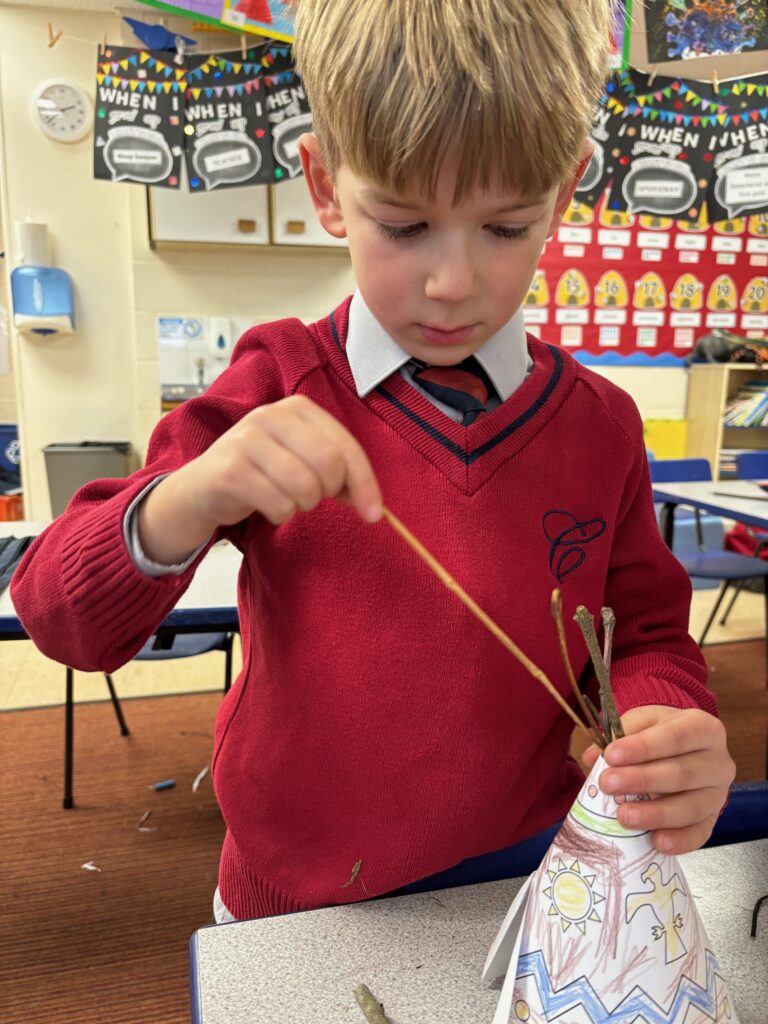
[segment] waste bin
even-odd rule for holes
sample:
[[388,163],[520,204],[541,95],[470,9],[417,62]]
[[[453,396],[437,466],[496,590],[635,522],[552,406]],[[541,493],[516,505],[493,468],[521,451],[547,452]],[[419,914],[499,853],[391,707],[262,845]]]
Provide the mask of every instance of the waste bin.
[[52,514],[54,518],[63,513],[74,493],[84,484],[96,479],[122,477],[129,475],[130,444],[126,442],[85,441],[77,443],[56,443],[45,446],[44,451]]

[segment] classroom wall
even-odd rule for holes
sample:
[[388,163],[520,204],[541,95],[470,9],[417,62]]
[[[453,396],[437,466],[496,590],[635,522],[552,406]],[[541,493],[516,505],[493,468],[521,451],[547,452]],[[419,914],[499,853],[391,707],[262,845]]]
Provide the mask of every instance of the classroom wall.
[[[50,514],[42,447],[52,442],[91,439],[132,439],[135,434],[133,292],[127,191],[92,179],[90,141],[65,146],[48,139],[33,125],[31,105],[32,92],[41,81],[61,74],[90,90],[93,82],[95,51],[90,41],[116,25],[114,16],[2,6],[0,10],[0,93],[2,100],[3,219],[9,270],[15,265],[15,222],[27,219],[48,224],[54,262],[71,274],[77,294],[78,331],[74,336],[44,339],[12,332],[12,341],[27,517],[40,519]],[[47,24],[50,19],[65,33],[53,50],[47,47]]]
[[133,273],[136,309],[135,319],[137,343],[137,400],[139,411],[137,442],[142,451],[159,414],[159,372],[156,336],[156,316],[190,315],[221,316],[257,323],[289,316],[308,321],[322,317],[354,289],[354,282],[349,255],[345,250],[330,250],[326,253],[230,251],[176,250],[153,251],[149,246],[145,189],[133,186],[131,191],[130,204],[133,238]]
[[[131,441],[140,458],[161,411],[155,321],[158,315],[220,315],[257,322],[293,314],[307,320],[322,316],[355,286],[347,253],[333,249],[327,253],[212,251],[153,251],[148,243],[145,189],[139,186],[93,180],[91,139],[67,147],[49,140],[33,126],[30,106],[33,89],[43,80],[59,74],[93,89],[97,42],[106,34],[111,42],[123,41],[121,22],[115,15],[0,6],[1,191],[9,271],[14,264],[14,223],[26,219],[48,223],[55,263],[70,272],[77,290],[79,326],[74,336],[49,340],[11,333],[16,395],[7,379],[0,375],[0,420],[18,420],[22,451],[27,517],[44,518],[51,514],[42,448],[52,442],[102,439]],[[633,394],[645,419],[678,419],[684,415],[685,377],[684,370],[615,368],[600,371]],[[47,47],[47,21],[65,34],[52,50]]]

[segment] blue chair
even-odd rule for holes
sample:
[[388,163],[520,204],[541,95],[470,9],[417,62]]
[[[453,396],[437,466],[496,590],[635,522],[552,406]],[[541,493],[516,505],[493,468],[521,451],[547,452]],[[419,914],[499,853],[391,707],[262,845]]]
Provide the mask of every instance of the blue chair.
[[[213,633],[193,633],[159,634],[150,638],[132,660],[141,661],[157,661],[192,657],[212,651],[224,651],[225,657],[224,694],[230,690],[232,678],[232,653],[234,632]],[[74,725],[73,670],[67,666],[66,674],[64,786],[63,808],[68,809],[74,807],[73,792],[73,749]],[[104,673],[110,697],[122,736],[130,735],[111,675]]]
[[[736,474],[738,479],[747,480],[768,480],[768,451],[750,451],[738,453],[736,457]],[[754,556],[759,557],[761,552],[768,546],[768,536],[758,533],[751,527],[746,527],[747,531],[756,541]],[[744,581],[740,581],[737,585],[729,603],[720,621],[720,625],[725,625],[735,602],[744,585]]]
[[[698,552],[693,555],[676,556],[692,579],[700,578],[721,581],[721,587],[715,604],[698,641],[699,646],[703,646],[706,637],[729,587],[745,580],[768,576],[768,563],[759,558],[722,550],[710,551],[705,548],[701,528],[700,510],[695,509],[698,547]],[[688,459],[653,460],[648,463],[652,482],[656,483],[698,481],[710,481],[712,477],[710,463],[705,459],[692,458]],[[768,643],[768,591],[766,591],[766,638]]]

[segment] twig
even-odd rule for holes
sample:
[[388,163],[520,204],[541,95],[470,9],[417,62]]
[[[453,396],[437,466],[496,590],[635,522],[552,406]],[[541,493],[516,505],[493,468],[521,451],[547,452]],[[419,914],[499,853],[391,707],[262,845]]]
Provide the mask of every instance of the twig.
[[360,984],[355,988],[354,993],[355,998],[369,1024],[389,1024],[383,1010],[382,1006],[373,995],[368,987],[364,984]]
[[624,733],[612,693],[609,676],[599,646],[595,630],[593,617],[584,606],[578,606],[574,618],[582,632],[598,679],[604,731],[609,744],[614,739],[623,737]]
[[558,588],[552,592],[551,605],[551,612],[556,625],[562,660],[573,691],[589,725],[595,741],[601,748],[605,748],[605,740],[602,735],[598,719],[594,716],[579,687],[569,658],[562,614],[562,595]]
[[608,678],[610,679],[613,639],[613,635],[616,622],[613,610],[603,606],[601,613],[604,629],[604,641],[603,658]]
[[537,681],[541,683],[566,713],[592,742],[593,735],[556,689],[544,672],[527,657],[524,653],[476,603],[450,575],[447,571],[424,547],[392,512],[384,507],[383,514],[390,525],[427,564],[438,577],[515,657]]
[[602,726],[602,717],[593,703],[590,697],[585,693],[583,696],[585,702],[589,708],[593,718],[598,722],[599,728],[602,734],[604,730]]
[[354,865],[352,871],[350,879],[346,882],[342,884],[341,888],[348,888],[352,886],[357,878],[359,874],[362,864],[362,859],[359,859]]

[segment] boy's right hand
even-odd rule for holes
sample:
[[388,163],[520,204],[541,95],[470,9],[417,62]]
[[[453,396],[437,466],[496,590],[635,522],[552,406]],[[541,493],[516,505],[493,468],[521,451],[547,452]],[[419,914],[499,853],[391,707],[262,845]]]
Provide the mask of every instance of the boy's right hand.
[[286,521],[297,512],[313,509],[324,497],[336,497],[355,508],[364,520],[375,523],[382,515],[382,498],[372,467],[360,444],[334,417],[306,397],[295,395],[253,410],[216,440],[204,453],[163,480],[150,493],[139,508],[139,536],[143,551],[152,560],[169,565],[185,560],[218,526],[235,524],[256,511],[276,525]]

